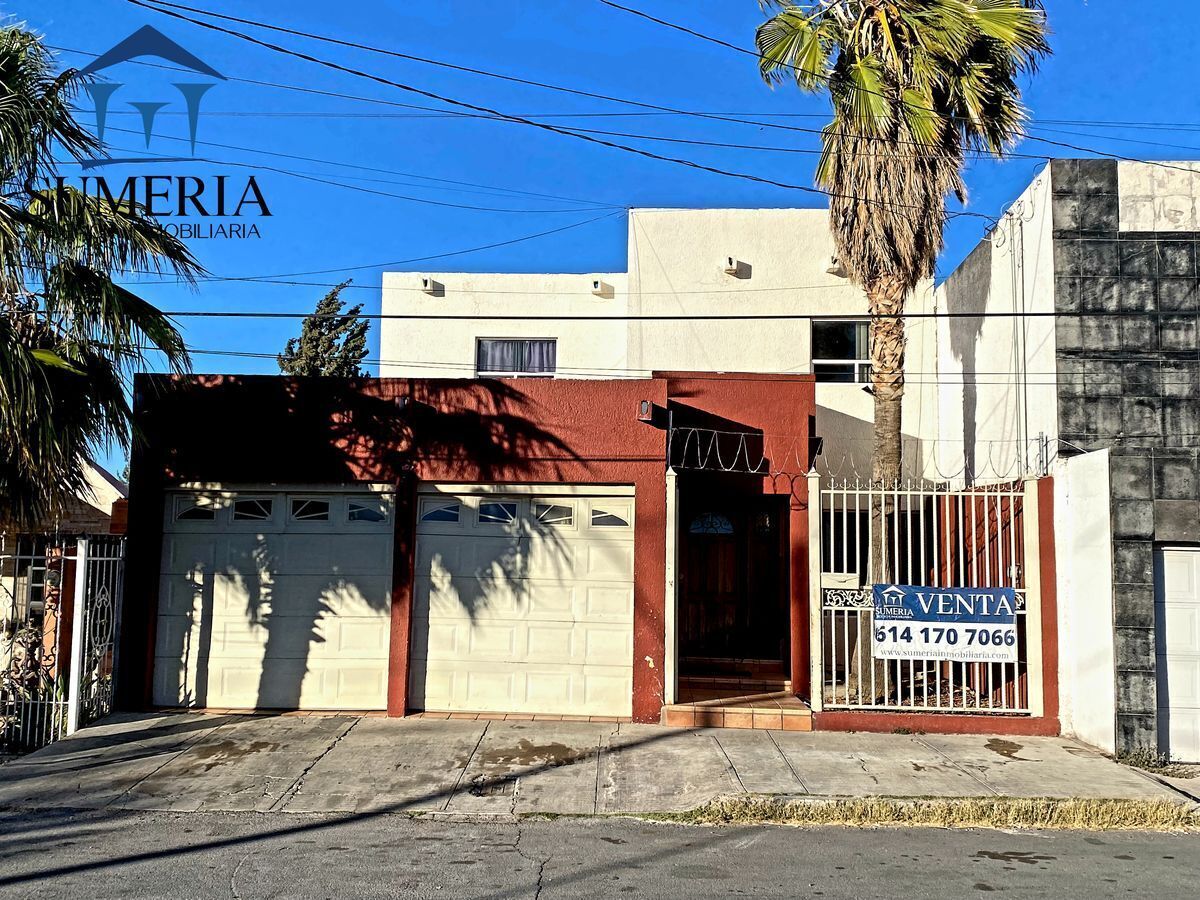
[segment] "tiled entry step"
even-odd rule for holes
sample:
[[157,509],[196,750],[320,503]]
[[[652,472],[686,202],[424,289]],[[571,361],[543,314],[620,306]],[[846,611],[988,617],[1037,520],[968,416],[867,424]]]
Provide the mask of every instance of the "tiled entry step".
[[787,683],[769,685],[766,690],[745,685],[724,685],[719,682],[705,682],[689,681],[680,684],[680,702],[662,707],[661,721],[663,725],[675,727],[713,727],[799,731],[812,731],[812,713],[808,705],[794,694]]

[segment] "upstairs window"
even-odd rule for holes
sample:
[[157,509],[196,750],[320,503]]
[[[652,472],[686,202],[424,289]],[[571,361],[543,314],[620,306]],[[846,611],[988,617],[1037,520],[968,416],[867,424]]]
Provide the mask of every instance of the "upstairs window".
[[482,376],[530,377],[550,377],[556,372],[556,339],[482,339],[477,340],[476,374]]
[[866,383],[870,381],[869,343],[869,323],[865,320],[826,320],[812,322],[812,352],[813,372],[818,382]]

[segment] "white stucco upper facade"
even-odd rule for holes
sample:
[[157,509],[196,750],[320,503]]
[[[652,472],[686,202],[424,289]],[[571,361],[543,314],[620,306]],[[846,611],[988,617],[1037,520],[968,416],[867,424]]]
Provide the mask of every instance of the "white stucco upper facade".
[[[474,377],[477,341],[488,338],[553,338],[557,345],[555,377],[643,377],[654,371],[691,371],[805,374],[813,372],[811,339],[813,317],[866,318],[864,292],[831,271],[836,253],[825,209],[635,209],[628,216],[627,272],[562,274],[482,274],[422,271],[384,273],[382,307],[385,316],[452,316],[457,318],[383,318],[381,328],[381,377]],[[872,399],[863,384],[820,383],[817,388],[818,426],[837,468],[854,477],[856,465],[870,458]],[[919,384],[911,388],[905,407],[905,433],[913,440],[930,422],[935,403],[932,391]],[[932,282],[915,292],[909,308],[932,309]],[[926,320],[909,327],[913,347],[921,354],[924,331],[933,331]]]

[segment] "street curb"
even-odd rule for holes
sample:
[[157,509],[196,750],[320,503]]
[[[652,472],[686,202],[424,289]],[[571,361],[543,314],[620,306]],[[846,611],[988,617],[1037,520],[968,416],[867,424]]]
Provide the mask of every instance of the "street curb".
[[1084,798],[1020,797],[846,797],[779,795],[725,795],[686,813],[642,813],[643,818],[699,825],[734,825],[767,824],[810,826],[985,828],[1041,830],[1104,830],[1190,832],[1200,830],[1200,809],[1191,802],[1166,798],[1150,800]]

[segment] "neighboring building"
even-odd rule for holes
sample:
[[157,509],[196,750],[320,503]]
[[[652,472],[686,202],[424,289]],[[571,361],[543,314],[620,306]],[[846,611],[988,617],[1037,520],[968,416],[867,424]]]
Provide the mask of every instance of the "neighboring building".
[[939,320],[935,369],[942,384],[937,402],[939,429],[962,439],[963,456],[954,462],[972,478],[983,466],[1033,470],[1055,456],[1062,647],[1064,727],[1109,750],[1157,749],[1181,759],[1200,760],[1200,295],[1196,251],[1200,235],[1200,164],[1057,160],[1041,171],[991,235],[937,291],[937,309],[962,317]]
[[86,469],[87,487],[85,491],[66,502],[59,514],[29,531],[49,535],[60,534],[64,535],[122,533],[125,526],[127,485],[101,467],[88,464]]
[[[851,478],[868,475],[874,402],[865,390],[868,374],[865,297],[839,274],[825,209],[638,209],[630,211],[626,273],[556,274],[384,273],[383,314],[478,316],[464,319],[384,319],[381,328],[381,377],[472,377],[497,375],[572,378],[644,377],[655,371],[815,374],[817,382],[816,431],[825,442],[824,470]],[[929,378],[914,378],[904,401],[906,447],[914,471],[921,469],[918,435],[931,432],[933,392]],[[933,322],[916,319],[909,327],[910,355],[921,357]],[[909,307],[920,312],[932,308],[932,283],[916,292]]]

